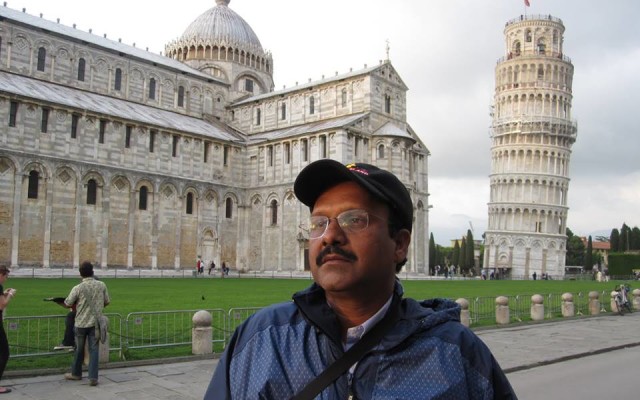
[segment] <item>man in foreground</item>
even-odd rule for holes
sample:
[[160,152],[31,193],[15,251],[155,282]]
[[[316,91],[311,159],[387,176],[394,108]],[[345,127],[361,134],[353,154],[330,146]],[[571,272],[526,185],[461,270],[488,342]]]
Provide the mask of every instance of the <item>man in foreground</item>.
[[88,341],[89,355],[88,375],[91,386],[96,386],[98,382],[99,346],[95,327],[98,316],[102,314],[103,308],[109,304],[110,300],[106,285],[102,282],[94,279],[93,265],[86,261],[81,264],[79,271],[83,281],[74,287],[63,303],[70,309],[75,303],[76,307],[75,328],[75,339],[76,347],[71,372],[64,375],[65,380],[82,380],[82,365],[84,357],[85,342]]
[[[516,399],[515,395],[505,375],[488,349],[476,335],[459,323],[459,306],[450,300],[436,299],[421,302],[402,298],[403,290],[396,276],[406,262],[411,237],[413,206],[407,188],[392,174],[369,164],[352,164],[345,166],[333,160],[323,159],[310,164],[299,173],[294,186],[296,197],[310,208],[309,233],[309,260],[314,281],[311,287],[293,295],[293,303],[284,303],[265,308],[251,317],[237,329],[220,361],[205,395],[205,399],[290,399],[313,399],[320,393],[320,399],[363,399],[386,398],[424,399]],[[307,386],[330,367],[336,378],[321,379]],[[349,357],[342,368],[330,366],[347,352]]]

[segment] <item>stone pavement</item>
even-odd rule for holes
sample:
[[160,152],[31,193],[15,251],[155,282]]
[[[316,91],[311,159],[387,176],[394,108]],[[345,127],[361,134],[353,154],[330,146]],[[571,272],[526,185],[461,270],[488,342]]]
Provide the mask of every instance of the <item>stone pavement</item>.
[[[491,329],[479,329],[475,331],[490,348],[503,368],[507,373],[538,366],[586,356],[621,348],[640,345],[640,312],[623,316],[605,315]],[[154,399],[202,399],[218,359],[205,359],[177,363],[101,368],[100,373],[100,385],[91,388],[87,379],[80,381],[65,381],[60,373],[53,375],[19,377],[9,373],[0,384],[12,387],[13,391],[1,399],[89,399],[93,400],[108,399],[133,399],[137,400]]]

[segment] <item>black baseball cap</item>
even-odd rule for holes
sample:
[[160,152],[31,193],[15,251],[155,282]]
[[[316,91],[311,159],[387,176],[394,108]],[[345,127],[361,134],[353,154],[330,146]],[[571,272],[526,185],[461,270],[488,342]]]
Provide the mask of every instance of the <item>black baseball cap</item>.
[[311,163],[302,170],[297,177],[294,184],[294,191],[297,198],[312,210],[318,197],[327,190],[340,183],[347,181],[352,181],[357,183],[378,199],[387,204],[399,218],[399,224],[398,228],[412,231],[413,211],[413,204],[409,192],[404,184],[393,174],[387,171],[366,163],[352,163],[344,165],[337,161],[330,159],[323,159]]

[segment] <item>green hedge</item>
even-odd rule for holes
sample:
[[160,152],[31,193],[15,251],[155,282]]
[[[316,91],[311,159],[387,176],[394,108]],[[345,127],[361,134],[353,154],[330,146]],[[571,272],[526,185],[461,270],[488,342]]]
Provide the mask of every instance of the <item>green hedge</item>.
[[640,254],[617,253],[613,253],[608,256],[609,266],[609,275],[627,275],[632,274],[632,270],[636,269],[640,269]]

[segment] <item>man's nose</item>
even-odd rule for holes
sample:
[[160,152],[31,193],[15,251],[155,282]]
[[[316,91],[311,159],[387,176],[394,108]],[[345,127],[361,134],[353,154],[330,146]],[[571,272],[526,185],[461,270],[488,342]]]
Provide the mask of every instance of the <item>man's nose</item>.
[[325,234],[323,236],[323,242],[328,244],[335,243],[342,243],[346,240],[346,236],[344,231],[341,227],[337,219],[335,218],[329,218],[329,219]]

